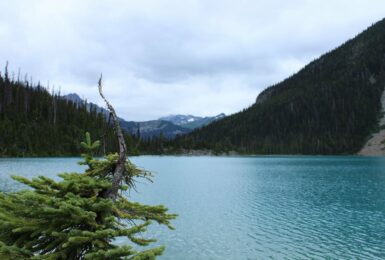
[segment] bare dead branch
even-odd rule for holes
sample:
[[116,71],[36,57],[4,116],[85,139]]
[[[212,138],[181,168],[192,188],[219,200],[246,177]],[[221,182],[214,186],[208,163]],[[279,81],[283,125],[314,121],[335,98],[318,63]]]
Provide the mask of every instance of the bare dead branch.
[[113,174],[112,187],[105,192],[104,197],[113,199],[114,201],[118,195],[119,188],[123,180],[125,172],[125,166],[127,159],[127,150],[125,141],[123,133],[119,123],[119,120],[113,107],[106,98],[103,93],[102,86],[102,74],[98,82],[99,93],[102,98],[105,102],[110,113],[112,117],[114,129],[116,135],[118,139],[119,147],[119,155],[116,167]]

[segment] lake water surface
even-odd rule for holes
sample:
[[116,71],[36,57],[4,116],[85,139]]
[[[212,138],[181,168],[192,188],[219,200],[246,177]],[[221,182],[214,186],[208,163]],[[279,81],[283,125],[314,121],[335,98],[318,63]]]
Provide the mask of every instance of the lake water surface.
[[[175,231],[155,225],[147,232],[152,236],[158,238],[158,244],[166,245],[166,251],[160,259],[281,259],[285,258],[292,259],[385,259],[385,158],[347,157],[174,157],[142,156],[130,158],[134,163],[155,173],[154,183],[138,183],[138,193],[132,191],[129,196],[133,200],[150,204],[163,204],[180,216],[174,221]],[[23,187],[10,180],[9,175],[14,174],[30,177],[40,175],[54,177],[57,173],[65,171],[83,171],[83,167],[76,164],[79,158],[34,158],[32,159],[0,159],[0,190],[11,190]]]

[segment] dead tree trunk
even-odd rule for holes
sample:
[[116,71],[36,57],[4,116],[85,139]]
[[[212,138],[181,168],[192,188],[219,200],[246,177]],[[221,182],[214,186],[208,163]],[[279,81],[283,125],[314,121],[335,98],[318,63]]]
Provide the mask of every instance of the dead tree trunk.
[[127,159],[127,150],[125,141],[123,133],[119,123],[119,120],[113,107],[105,97],[102,90],[102,75],[99,80],[98,85],[100,95],[105,102],[110,113],[112,117],[114,130],[116,135],[118,139],[119,147],[119,154],[117,162],[116,167],[113,174],[112,187],[105,192],[104,197],[109,198],[115,200],[117,197],[119,188],[126,173],[126,169],[125,167]]

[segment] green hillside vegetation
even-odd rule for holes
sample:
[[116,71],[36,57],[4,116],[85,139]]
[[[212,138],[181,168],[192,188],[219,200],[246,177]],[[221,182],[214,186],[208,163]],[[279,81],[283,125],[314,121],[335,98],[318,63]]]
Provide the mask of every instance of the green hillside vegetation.
[[376,129],[381,107],[380,98],[385,85],[385,19],[369,28],[351,40],[317,59],[306,66],[294,75],[279,83],[268,88],[261,93],[254,104],[247,109],[178,138],[173,143],[169,144],[170,149],[177,150],[182,148],[193,149],[209,149],[220,152],[234,150],[243,153],[274,154],[352,154],[357,152],[362,146],[370,133]]
[[[76,156],[81,153],[81,148],[79,144],[87,129],[93,137],[94,136],[101,140],[102,143],[97,154],[105,154],[116,149],[117,144],[112,127],[108,124],[107,120],[103,114],[97,113],[95,109],[87,109],[86,104],[78,104],[61,98],[58,93],[52,94],[45,88],[39,84],[32,86],[31,82],[10,79],[7,68],[6,67],[3,75],[0,75],[0,156]],[[126,135],[128,147],[130,153],[137,153],[136,146],[137,141],[134,136]]]

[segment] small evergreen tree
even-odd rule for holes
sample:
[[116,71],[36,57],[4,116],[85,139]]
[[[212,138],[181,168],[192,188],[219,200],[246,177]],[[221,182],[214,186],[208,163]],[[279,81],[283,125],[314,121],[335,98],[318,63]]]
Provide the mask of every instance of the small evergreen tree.
[[[100,160],[93,158],[92,152],[100,146],[99,141],[93,142],[88,132],[85,142],[80,143],[87,152],[82,155],[84,159],[80,164],[88,166],[85,173],[65,173],[59,174],[62,180],[58,181],[42,176],[29,180],[23,177],[13,176],[13,179],[27,185],[30,189],[5,194],[0,192],[0,259],[153,259],[164,251],[164,247],[158,247],[141,251],[135,249],[135,245],[144,246],[149,245],[155,239],[147,239],[137,236],[142,232],[154,221],[173,229],[169,222],[177,216],[167,213],[167,209],[163,206],[149,206],[129,201],[121,192],[133,188],[135,184],[135,178],[152,178],[150,173],[138,168],[126,159],[124,139],[119,138],[121,130],[116,120],[115,128],[120,144],[120,153],[111,154]],[[114,245],[115,238],[124,236],[128,238],[128,244],[123,246]],[[112,106],[105,100],[110,108],[113,117],[117,118]],[[105,99],[101,92],[101,81],[99,81],[99,88],[101,95]]]

